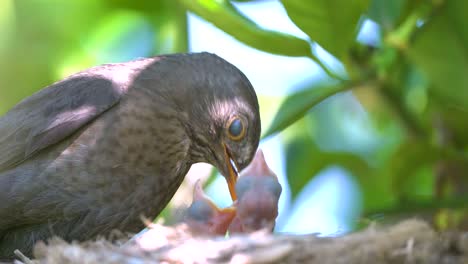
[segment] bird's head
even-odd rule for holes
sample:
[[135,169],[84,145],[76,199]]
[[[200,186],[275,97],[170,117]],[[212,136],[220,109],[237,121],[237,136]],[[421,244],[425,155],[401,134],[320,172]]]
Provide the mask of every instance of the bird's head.
[[231,198],[236,199],[235,189],[238,173],[249,164],[253,158],[259,143],[261,129],[258,100],[255,92],[250,82],[240,70],[225,60],[213,54],[207,53],[193,53],[191,54],[182,54],[166,55],[156,58],[154,63],[145,74],[141,74],[139,83],[146,87],[158,87],[156,92],[175,107],[179,117],[184,125],[189,139],[189,163],[206,162],[215,166],[227,180]]
[[258,107],[254,104],[249,104],[245,97],[240,96],[227,100],[218,102],[213,105],[210,112],[215,121],[210,134],[211,139],[215,144],[210,147],[205,154],[206,159],[211,163],[218,168],[222,175],[226,178],[231,196],[233,200],[237,200],[235,188],[239,172],[245,168],[252,160],[259,143],[260,129],[260,121],[258,111]]
[[231,196],[234,200],[236,199],[235,188],[238,172],[246,167],[253,158],[258,146],[261,130],[258,100],[255,92],[251,84],[244,74],[234,66],[218,56],[207,53],[196,53],[198,54],[180,55],[176,58],[167,57],[165,62],[172,61],[176,64],[177,74],[170,73],[178,87],[174,87],[171,93],[172,99],[186,115],[187,132],[191,139],[190,154],[191,162],[207,162],[217,167],[222,175],[226,178]]

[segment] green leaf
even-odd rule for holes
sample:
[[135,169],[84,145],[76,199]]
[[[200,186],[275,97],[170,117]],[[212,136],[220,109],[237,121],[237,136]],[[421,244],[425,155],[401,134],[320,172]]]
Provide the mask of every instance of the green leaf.
[[38,1],[10,0],[0,2],[1,15],[6,17],[0,18],[0,31],[1,35],[0,42],[0,88],[0,115],[9,109],[21,99],[31,94],[41,88],[57,80],[54,75],[57,65],[59,65],[65,54],[79,47],[89,28],[93,26],[105,12],[102,2],[89,0],[77,1]]
[[266,137],[270,135],[281,131],[305,115],[311,108],[325,99],[337,93],[350,89],[350,86],[341,83],[337,85],[328,85],[316,86],[316,85],[288,96],[280,107],[271,125],[264,134],[263,137]]
[[419,194],[426,194],[430,193],[434,190],[432,185],[435,176],[431,174],[420,174],[421,170],[430,165],[435,163],[441,157],[436,148],[423,142],[411,140],[403,143],[399,147],[391,157],[389,161],[386,163],[387,167],[384,171],[383,177],[391,177],[393,180],[392,187],[394,194],[401,198]]
[[285,152],[286,154],[286,173],[288,180],[291,193],[293,199],[297,196],[302,189],[322,168],[315,160],[317,152],[317,147],[308,136],[294,137],[286,146]]
[[[464,110],[459,107],[453,107],[449,105],[442,103],[433,108],[440,113],[440,121],[443,121],[437,126],[439,126],[438,130],[439,136],[445,137],[449,137],[448,141],[455,146],[460,146],[460,149],[464,147],[468,152],[468,139],[467,135],[468,127],[468,122],[466,121],[466,117],[468,114],[468,110],[466,109]],[[443,134],[448,132],[444,130],[444,126],[445,127],[450,129],[449,136],[447,134]]]
[[281,0],[291,20],[313,40],[317,42],[321,46],[339,59],[343,59],[352,42],[354,41],[357,31],[357,26],[362,12],[366,10],[368,5],[368,0]]
[[295,137],[292,137],[286,145],[286,171],[293,199],[297,196],[304,186],[319,173],[323,170],[331,166],[339,166],[347,170],[358,178],[368,174],[369,168],[366,162],[356,155],[351,153],[339,152],[325,152],[318,148],[311,136],[306,132],[307,130],[302,126],[298,125],[290,128],[294,130]]
[[[151,2],[159,2],[159,7],[150,9],[146,8],[142,10],[150,20],[155,30],[155,44],[153,52],[155,54],[161,54],[185,52],[188,52],[188,29],[186,9],[180,5],[180,3],[176,1],[148,1]],[[132,2],[138,2],[137,0]]]
[[369,9],[368,14],[370,19],[371,19],[377,23],[385,30],[389,30],[394,28],[396,23],[400,16],[407,3],[407,0],[394,0],[390,1],[386,0],[372,0]]
[[310,43],[304,40],[291,35],[271,30],[267,30],[260,27],[243,15],[233,6],[228,1],[204,0],[179,0],[187,9],[208,21],[212,23],[217,27],[242,42],[254,48],[270,53],[289,56],[311,56],[311,50]]
[[435,12],[422,27],[419,32],[415,35],[413,44],[409,48],[408,53],[409,57],[419,66],[433,84],[430,88],[431,93],[447,103],[447,105],[456,106],[468,110],[468,21],[466,18],[466,10],[468,10],[468,1],[445,1],[445,4],[439,12]]
[[145,17],[138,12],[132,11],[125,10],[111,12],[107,15],[103,15],[100,20],[88,34],[88,36],[82,44],[81,49],[76,50],[72,50],[71,54],[62,59],[61,65],[57,69],[57,75],[64,77],[78,71],[93,65],[111,62],[126,61],[142,55],[149,55],[153,45],[152,40],[152,29]]
[[153,48],[152,54],[162,54],[182,52],[188,52],[187,29],[187,16],[185,8],[182,7],[178,1],[167,0],[159,1],[139,1],[117,0],[105,0],[107,5],[117,10],[128,10],[135,11],[144,16],[151,24],[153,28],[155,41]]

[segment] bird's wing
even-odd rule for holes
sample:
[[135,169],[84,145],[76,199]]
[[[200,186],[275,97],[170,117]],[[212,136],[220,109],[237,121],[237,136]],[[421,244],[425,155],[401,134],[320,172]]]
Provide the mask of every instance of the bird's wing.
[[[0,172],[5,170],[29,158],[39,151],[62,140],[73,133],[78,129],[94,119],[117,103],[128,88],[131,71],[126,71],[124,65],[102,65],[77,74],[49,86],[20,102],[5,115],[0,118]],[[121,70],[112,72],[113,67]]]

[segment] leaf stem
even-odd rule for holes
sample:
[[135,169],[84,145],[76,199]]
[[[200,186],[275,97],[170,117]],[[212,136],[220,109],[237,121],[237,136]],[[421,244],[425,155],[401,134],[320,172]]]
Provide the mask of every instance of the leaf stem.
[[420,23],[425,19],[432,10],[432,6],[426,3],[423,3],[411,13],[408,16],[399,27],[392,32],[385,38],[385,42],[391,46],[400,50],[406,50],[412,37],[414,33],[419,27]]
[[386,100],[389,105],[394,111],[400,120],[403,125],[412,137],[417,137],[426,138],[426,132],[416,119],[408,110],[403,104],[401,98],[395,93],[395,89],[388,84],[380,83],[379,85],[378,83],[380,95]]
[[318,64],[318,66],[330,77],[337,80],[342,81],[348,81],[334,72],[323,62],[316,56],[314,54],[310,53],[307,57],[308,57]]

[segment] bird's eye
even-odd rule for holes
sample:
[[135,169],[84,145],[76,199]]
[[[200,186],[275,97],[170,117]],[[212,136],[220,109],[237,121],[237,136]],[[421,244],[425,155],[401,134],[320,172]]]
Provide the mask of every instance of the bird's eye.
[[235,117],[231,119],[228,124],[228,134],[229,138],[236,141],[242,139],[245,135],[245,127],[242,120],[240,118],[236,117]]

